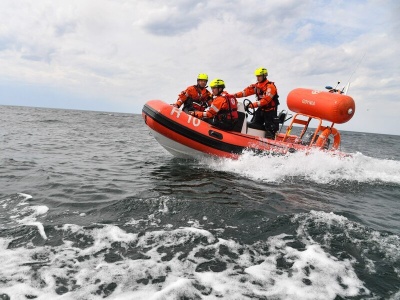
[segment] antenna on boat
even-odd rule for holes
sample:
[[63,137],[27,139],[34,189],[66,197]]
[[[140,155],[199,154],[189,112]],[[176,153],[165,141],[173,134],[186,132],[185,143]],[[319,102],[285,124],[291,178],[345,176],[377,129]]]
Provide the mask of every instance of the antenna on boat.
[[333,88],[330,86],[326,86],[325,88],[329,90],[329,92],[334,93],[334,92],[338,92],[337,88],[340,83],[340,81],[338,81],[336,86]]
[[335,91],[340,83],[340,81],[338,81],[336,86],[335,87],[334,89]]
[[346,95],[347,95],[347,93],[349,89],[350,85],[350,80],[342,90],[342,93]]
[[349,89],[350,85],[350,81],[352,77],[365,57],[366,55],[366,51],[354,69],[349,78],[347,82],[348,82],[346,86],[342,89],[342,94],[343,92],[346,96]]

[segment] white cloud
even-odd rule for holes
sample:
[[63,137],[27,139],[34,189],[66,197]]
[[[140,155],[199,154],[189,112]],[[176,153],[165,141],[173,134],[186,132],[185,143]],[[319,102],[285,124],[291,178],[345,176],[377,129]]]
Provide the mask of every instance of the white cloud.
[[[352,84],[350,92],[357,104],[356,116],[350,122],[339,127],[348,130],[398,134],[394,123],[399,112],[400,92],[400,62],[398,58],[400,34],[400,5],[395,0],[343,1],[306,1],[284,0],[280,1],[244,0],[227,1],[219,0],[175,0],[166,2],[159,0],[137,1],[86,0],[54,1],[50,0],[22,1],[3,0],[0,4],[0,79],[4,82],[23,85],[26,89],[30,86],[46,86],[76,97],[67,108],[83,108],[82,98],[109,103],[109,110],[139,113],[146,100],[158,98],[172,103],[181,90],[194,83],[197,73],[208,73],[211,78],[219,77],[224,79],[230,92],[236,92],[254,81],[253,70],[263,65],[269,69],[270,79],[277,84],[283,109],[286,96],[290,90],[298,87],[321,88],[341,81],[344,85],[351,75]],[[0,95],[0,104],[12,104],[4,91]],[[41,101],[32,94],[32,106],[41,106]],[[12,99],[14,104],[18,104],[18,99]]]

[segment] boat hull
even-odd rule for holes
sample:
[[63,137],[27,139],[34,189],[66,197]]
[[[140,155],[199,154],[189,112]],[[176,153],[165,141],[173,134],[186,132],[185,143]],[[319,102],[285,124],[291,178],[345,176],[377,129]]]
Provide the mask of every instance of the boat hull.
[[[245,134],[241,132],[227,131],[221,130],[174,107],[160,100],[151,100],[146,103],[143,108],[142,115],[146,124],[150,127],[156,140],[168,151],[175,156],[185,158],[201,158],[207,156],[213,156],[229,158],[238,158],[245,151],[263,152],[277,154],[284,154],[304,147],[296,144],[267,139],[260,136]],[[243,117],[243,127],[246,127],[246,121]]]

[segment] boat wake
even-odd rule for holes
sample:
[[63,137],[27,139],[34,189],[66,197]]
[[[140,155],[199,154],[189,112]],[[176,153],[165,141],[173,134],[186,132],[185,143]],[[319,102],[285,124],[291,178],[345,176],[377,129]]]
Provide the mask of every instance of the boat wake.
[[0,229],[11,228],[17,225],[36,226],[39,232],[43,239],[47,239],[44,228],[42,222],[38,221],[39,218],[47,213],[49,209],[46,205],[30,205],[28,200],[32,199],[32,196],[27,194],[22,193],[18,193],[13,195],[8,198],[4,199],[0,199],[0,206],[5,209],[0,213]]
[[[12,299],[54,298],[63,295],[63,299],[153,299],[199,299],[203,298],[245,299],[333,299],[345,297],[370,297],[374,292],[367,289],[363,281],[382,280],[381,264],[375,262],[377,256],[391,263],[392,281],[388,282],[393,287],[399,276],[395,266],[399,261],[398,248],[400,239],[395,235],[383,236],[334,213],[312,212],[281,217],[264,225],[270,228],[283,222],[291,226],[265,240],[247,244],[219,237],[214,233],[196,226],[173,228],[132,234],[133,228],[126,227],[127,231],[115,225],[102,225],[83,227],[71,224],[52,228],[48,227],[54,240],[49,244],[32,246],[33,240],[27,240],[18,247],[9,237],[0,237],[0,256],[3,266],[0,274],[7,280],[0,284],[3,292]],[[344,246],[359,254],[354,258],[335,248],[337,239],[343,240]]]
[[400,161],[385,159],[379,159],[366,156],[358,152],[346,157],[338,156],[334,156],[330,153],[326,153],[319,151],[313,151],[308,153],[300,152],[282,156],[266,155],[264,156],[256,155],[252,152],[244,153],[238,160],[224,159],[205,159],[201,162],[209,165],[212,169],[221,171],[230,172],[255,180],[273,183],[279,183],[296,179],[303,179],[313,182],[325,184],[346,181],[362,183],[371,183],[400,184]]

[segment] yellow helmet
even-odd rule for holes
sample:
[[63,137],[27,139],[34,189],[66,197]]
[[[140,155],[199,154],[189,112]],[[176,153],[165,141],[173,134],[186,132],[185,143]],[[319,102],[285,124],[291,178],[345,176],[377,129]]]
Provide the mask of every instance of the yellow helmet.
[[223,80],[221,79],[215,79],[211,81],[210,86],[211,88],[218,87],[225,88],[225,84]]
[[263,75],[266,76],[268,75],[268,73],[267,69],[262,67],[263,68],[259,68],[255,70],[254,74],[257,76]]
[[200,73],[199,75],[198,73],[197,80],[207,80],[208,82],[208,75],[204,73]]

